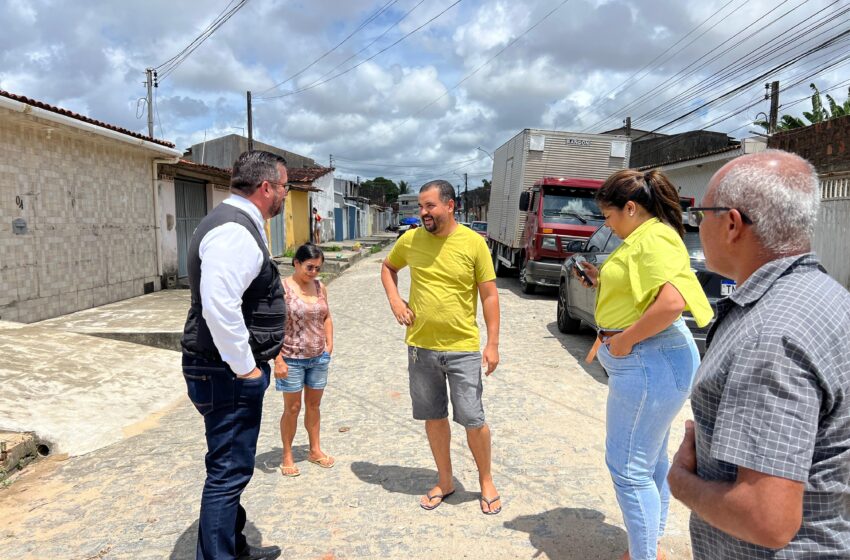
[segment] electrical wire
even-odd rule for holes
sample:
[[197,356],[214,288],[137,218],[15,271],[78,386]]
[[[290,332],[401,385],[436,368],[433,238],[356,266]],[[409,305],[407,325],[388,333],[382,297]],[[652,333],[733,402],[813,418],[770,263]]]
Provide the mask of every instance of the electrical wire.
[[[812,33],[833,19],[831,16],[825,16],[820,20],[805,28],[796,35],[785,39],[783,43],[776,45],[770,44],[783,37],[778,36],[764,43],[725,67],[721,72],[712,75],[662,103],[634,119],[641,122],[673,113],[680,107],[687,104],[692,100],[706,95],[720,87],[729,84],[739,75],[748,73],[759,65],[773,61],[805,45],[805,43],[823,36],[842,24],[840,23],[802,42],[798,40],[808,34]],[[850,12],[848,7],[843,13]]]
[[[321,81],[328,76],[351,60],[355,58],[367,50],[390,31],[397,26],[426,0],[419,0],[419,2],[415,5],[392,24],[386,28],[383,32],[361,49],[338,64],[329,70],[305,87],[311,87]],[[259,97],[258,100],[271,99],[274,97]]]
[[[731,4],[734,0],[729,1],[703,21],[683,36],[675,43],[640,69],[607,92],[596,98],[596,101],[584,109],[573,118],[577,121],[582,116],[603,102],[610,95],[616,92],[623,86],[627,84],[633,85],[638,82],[649,74],[648,72],[633,82],[632,81],[635,77],[669,52],[675,47],[698,29],[704,25]],[[742,4],[732,12],[723,17],[719,22],[707,30],[706,32],[711,30],[718,24],[724,21],[738,10],[742,8],[745,4]],[[695,41],[704,35],[704,33],[690,42],[671,56],[674,56],[689,46]],[[664,61],[663,61],[651,69],[657,69]],[[586,127],[583,132],[595,126],[595,124],[590,127]]]
[[248,0],[239,0],[237,4],[231,8],[234,0],[230,0],[225,9],[210,25],[187,46],[179,53],[155,68],[158,74],[157,78],[160,83],[169,76],[199,47],[248,2]]
[[357,33],[363,29],[393,5],[399,0],[390,0],[363,22],[353,31],[341,41],[303,68],[282,81],[259,93],[258,97],[260,98],[270,91],[276,89],[294,79],[302,74],[336,50],[350,39]]
[[461,85],[489,64],[528,33],[540,25],[553,14],[571,0],[563,0],[562,2],[543,16],[543,17],[512,40],[495,54],[487,60],[465,76],[457,83],[435,99],[428,103],[411,115],[400,124],[394,127],[393,131],[397,130],[409,121],[445,97],[452,91]]
[[[591,130],[613,120],[616,114],[622,114],[631,110],[651,99],[655,99],[665,91],[671,90],[677,85],[729,52],[733,50],[754,36],[766,30],[805,4],[806,0],[767,23],[754,32],[720,52],[717,50],[757,24],[787,2],[785,0],[740,30],[706,53],[665,80],[665,87],[661,89],[655,88],[645,93],[619,109],[614,113],[596,122],[584,130]],[[719,74],[715,73],[697,83],[685,91],[679,93],[671,99],[664,102],[663,106],[667,106],[670,102],[680,98],[693,98],[699,94],[693,92]],[[761,45],[737,60],[740,61],[765,46]],[[711,53],[717,53],[712,58],[694,67],[698,63]],[[638,122],[647,117],[643,115],[632,119],[633,123]],[[723,69],[728,73],[729,67]]]
[[457,0],[427,21],[406,34],[388,46],[360,62],[343,71],[323,80],[318,81],[306,86],[277,95],[264,97],[266,100],[286,97],[307,91],[336,79],[348,73],[392,48],[437,19],[461,2],[463,0]]

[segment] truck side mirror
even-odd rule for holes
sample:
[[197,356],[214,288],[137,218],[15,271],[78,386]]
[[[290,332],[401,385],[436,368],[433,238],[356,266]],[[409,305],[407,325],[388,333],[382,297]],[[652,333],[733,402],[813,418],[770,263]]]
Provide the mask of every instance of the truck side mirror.
[[584,249],[585,242],[581,240],[573,240],[568,243],[566,247],[565,252],[569,253],[573,253],[580,252]]
[[523,211],[527,211],[529,207],[530,196],[530,192],[526,191],[521,193],[519,201],[519,210]]

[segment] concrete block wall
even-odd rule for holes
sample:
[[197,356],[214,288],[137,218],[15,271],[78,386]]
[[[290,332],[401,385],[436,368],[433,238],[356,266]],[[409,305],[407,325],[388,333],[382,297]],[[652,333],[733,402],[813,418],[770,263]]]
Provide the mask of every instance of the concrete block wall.
[[[0,235],[0,319],[29,323],[143,294],[146,284],[156,290],[161,287],[157,267],[150,154],[122,143],[31,119],[21,119],[4,110],[0,110]],[[11,222],[17,218],[26,219],[28,232],[22,235],[14,235]]]

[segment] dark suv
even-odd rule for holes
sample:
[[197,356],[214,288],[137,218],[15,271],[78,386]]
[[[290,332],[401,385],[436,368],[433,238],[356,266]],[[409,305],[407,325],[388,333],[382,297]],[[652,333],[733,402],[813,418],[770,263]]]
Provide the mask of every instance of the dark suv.
[[[566,259],[561,267],[557,308],[557,324],[560,331],[566,333],[578,333],[582,320],[593,329],[597,328],[594,317],[595,311],[596,288],[585,288],[572,273],[575,255],[581,255],[597,267],[623,242],[606,226],[602,226],[594,232],[586,242],[578,241],[571,243],[568,249],[576,254]],[[713,309],[717,300],[731,293],[735,287],[735,282],[705,269],[705,262],[698,231],[686,231],[684,241],[690,255],[691,265]],[[690,313],[686,311],[683,316],[701,353],[704,353],[706,335],[713,321],[704,328],[698,327]]]

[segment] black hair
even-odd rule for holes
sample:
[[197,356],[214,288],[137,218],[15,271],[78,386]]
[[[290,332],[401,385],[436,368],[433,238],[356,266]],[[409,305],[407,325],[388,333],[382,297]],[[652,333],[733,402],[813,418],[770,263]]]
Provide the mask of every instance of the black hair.
[[234,163],[231,172],[231,179],[230,188],[246,196],[251,196],[264,181],[278,182],[281,178],[278,170],[278,166],[286,167],[286,160],[282,156],[261,150],[243,152]]
[[442,203],[446,204],[451,200],[455,200],[455,191],[452,185],[448,181],[442,180],[434,180],[426,183],[420,188],[419,193],[422,193],[433,188],[439,189],[439,197]]
[[671,226],[684,238],[684,231],[682,210],[677,189],[673,185],[664,173],[657,169],[644,172],[628,169],[616,172],[609,177],[595,195],[597,203],[622,209],[628,201],[632,201],[646,209],[649,213]]
[[324,254],[320,247],[312,243],[306,243],[297,248],[292,260],[293,267],[296,261],[302,263],[308,260],[320,258],[323,264],[324,262]]

